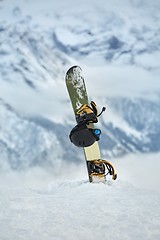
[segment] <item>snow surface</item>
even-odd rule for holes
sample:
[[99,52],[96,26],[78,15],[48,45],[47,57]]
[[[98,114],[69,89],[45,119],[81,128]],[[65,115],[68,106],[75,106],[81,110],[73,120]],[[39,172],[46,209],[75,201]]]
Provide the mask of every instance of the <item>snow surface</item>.
[[85,239],[93,240],[99,238],[107,239],[134,240],[134,239],[151,240],[159,239],[160,235],[160,209],[159,205],[160,197],[160,192],[139,188],[121,180],[108,184],[91,184],[84,180],[54,180],[44,187],[36,188],[32,187],[28,188],[20,187],[17,185],[13,188],[1,188],[0,210],[0,239],[5,240],[15,239],[20,240],[47,239],[45,240],[56,239],[58,240],[63,239],[67,240],[74,239],[80,240]]
[[[39,168],[32,169],[32,171],[15,173],[13,172],[0,176],[1,184],[0,189],[1,193],[0,204],[0,239],[5,240],[16,239],[18,240],[49,239],[66,240],[75,239],[79,240],[86,239],[93,240],[98,238],[109,239],[132,240],[136,239],[141,240],[158,240],[160,237],[160,205],[159,207],[160,197],[159,154],[149,155],[129,156],[123,159],[117,159],[114,163],[118,173],[118,179],[115,181],[111,181],[105,184],[101,183],[92,184],[87,181],[85,164],[76,167],[69,165],[64,166],[64,169],[57,175],[50,174]],[[76,175],[76,169],[78,170]]]
[[159,205],[160,197],[160,193],[151,191],[147,191],[135,188],[122,182],[113,185],[95,184],[90,184],[83,181],[64,181],[62,182],[53,182],[49,184],[48,189],[21,189],[1,190],[1,196],[0,205],[1,209],[0,216],[0,239],[5,240],[15,239],[20,240],[46,239],[47,240],[53,239],[58,240],[62,239],[67,240],[78,240],[87,239],[91,240],[98,239],[129,240],[127,239],[150,240],[160,239],[160,209]]

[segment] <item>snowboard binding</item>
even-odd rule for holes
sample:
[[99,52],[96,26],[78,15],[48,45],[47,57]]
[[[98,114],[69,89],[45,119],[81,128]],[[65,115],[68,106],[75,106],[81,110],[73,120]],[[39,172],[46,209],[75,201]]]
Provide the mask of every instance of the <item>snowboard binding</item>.
[[91,182],[94,177],[96,177],[98,179],[105,178],[106,180],[106,177],[108,174],[111,175],[113,180],[116,180],[117,178],[117,173],[116,173],[114,168],[111,163],[105,160],[99,159],[97,160],[95,160],[87,161],[87,165],[89,174],[89,178]]
[[100,139],[101,131],[100,129],[94,129],[92,125],[93,123],[97,123],[98,122],[98,118],[102,113],[106,109],[103,107],[99,115],[97,109],[95,102],[91,101],[91,106],[89,106],[86,104],[85,104],[77,111],[76,116],[76,120],[78,124],[72,129],[70,134],[69,136],[72,143],[78,147],[86,147],[91,146],[94,142],[99,140]]
[[86,104],[85,104],[77,111],[76,116],[76,120],[78,124],[80,123],[84,123],[88,125],[90,123],[96,123],[98,122],[98,118],[103,112],[107,108],[103,107],[101,112],[100,113],[99,115],[98,113],[96,104],[92,101],[91,100],[90,106]]

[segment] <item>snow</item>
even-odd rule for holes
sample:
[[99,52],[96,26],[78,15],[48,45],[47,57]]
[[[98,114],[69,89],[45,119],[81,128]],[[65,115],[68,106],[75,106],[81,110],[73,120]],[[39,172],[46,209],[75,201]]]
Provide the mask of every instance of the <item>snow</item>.
[[133,186],[142,188],[147,190],[151,190],[160,191],[160,179],[159,175],[160,163],[159,161],[160,157],[160,153],[156,154],[152,154],[150,153],[142,154],[139,153],[135,154],[130,154],[121,158],[116,159],[113,163],[119,174],[119,177],[122,181],[131,183]]
[[160,238],[160,210],[159,206],[160,196],[160,192],[147,191],[135,188],[131,185],[120,182],[113,185],[95,184],[90,184],[84,181],[73,181],[51,182],[48,188],[39,190],[35,189],[19,189],[1,190],[1,196],[0,205],[1,209],[0,216],[0,238],[6,240],[14,239],[21,240],[45,239],[47,240],[54,239],[77,240],[86,239],[93,240],[98,238],[111,239],[116,240],[117,238],[121,240],[128,239],[154,240]]
[[[77,0],[60,1],[2,0],[0,4],[1,24],[0,35],[1,53],[0,62],[0,79],[1,83],[0,94],[0,144],[0,210],[0,240],[26,240],[43,239],[68,240],[98,239],[141,240],[160,240],[160,177],[159,173],[160,165],[160,154],[134,154],[114,159],[109,159],[115,167],[119,177],[116,181],[103,184],[88,184],[86,166],[80,153],[73,151],[72,158],[66,161],[65,155],[69,153],[63,135],[58,138],[61,131],[73,124],[74,118],[66,89],[64,83],[64,76],[69,67],[77,64],[82,67],[90,96],[100,106],[107,103],[107,98],[124,97],[128,99],[142,98],[151,102],[151,110],[145,115],[143,110],[139,115],[143,115],[139,120],[146,120],[144,124],[149,134],[159,130],[158,120],[160,112],[156,110],[159,102],[160,91],[159,76],[160,71],[159,36],[159,13],[160,1],[135,0],[91,1],[81,0],[81,6]],[[125,120],[124,116],[114,111],[108,105],[108,110],[103,115],[103,123],[111,122],[116,130],[117,127],[130,138],[136,137],[139,141],[144,135]],[[42,126],[28,117],[40,115],[57,123],[54,127],[57,134],[52,129]],[[81,163],[73,162],[73,156],[82,159]],[[111,151],[117,152],[118,140],[114,137],[117,144]],[[151,141],[146,132],[145,141]],[[158,136],[153,144],[158,143]],[[65,119],[61,116],[63,111]]]
[[114,163],[118,173],[118,180],[104,184],[100,183],[92,184],[88,182],[86,172],[85,163],[78,167],[72,166],[65,166],[62,172],[55,176],[51,173],[46,173],[40,168],[17,174],[13,173],[4,176],[0,175],[1,184],[0,189],[1,193],[0,204],[0,239],[5,240],[15,239],[20,240],[46,239],[47,240],[53,239],[62,240],[78,240],[85,239],[94,240],[98,239],[131,240],[137,239],[146,240],[152,240],[159,239],[160,235],[160,206],[159,208],[160,195],[159,156],[159,154],[134,155],[122,159],[117,159]]
[[[81,6],[78,5],[78,1],[71,0],[66,2],[62,0],[57,2],[53,1],[48,1],[39,3],[39,1],[9,0],[1,1],[1,19],[3,19],[2,25],[5,31],[1,33],[1,46],[2,52],[5,52],[0,61],[1,69],[1,78],[6,81],[1,83],[0,95],[6,102],[11,104],[17,110],[31,115],[41,113],[48,118],[58,122],[63,122],[59,109],[63,108],[59,101],[67,101],[68,96],[62,83],[64,79],[64,72],[73,64],[79,64],[84,70],[85,77],[88,85],[96,98],[107,96],[127,95],[148,97],[152,97],[160,92],[159,75],[159,37],[158,33],[159,29],[159,15],[158,13],[159,1],[153,2],[136,0],[132,1],[124,0],[120,2],[115,0],[111,4],[103,0],[99,1],[94,0],[92,6],[89,1],[81,1]],[[57,53],[53,50],[53,34],[58,39],[58,43],[64,47],[66,51],[71,51],[70,59],[68,54],[59,52],[59,46],[55,46]],[[110,46],[114,43],[113,39],[117,39],[118,43],[122,41],[122,47],[116,48]],[[26,80],[29,80],[37,91],[26,86]],[[33,99],[32,104],[28,106],[28,99]],[[65,106],[63,110],[65,114],[69,113]],[[110,60],[106,61],[107,55],[112,56]],[[8,83],[13,82],[17,84],[12,85]],[[99,89],[99,85],[104,86]],[[67,64],[63,64],[68,60]],[[25,83],[21,82],[25,79]]]
[[[26,119],[19,115],[15,112],[7,105],[0,101],[1,113],[0,111],[1,116],[0,121],[0,134],[1,144],[5,146],[5,148],[0,148],[1,152],[0,165],[1,171],[9,170],[10,168],[19,170],[30,167],[34,165],[34,163],[40,163],[44,164],[46,160],[51,161],[50,163],[57,166],[60,164],[63,152],[61,147],[57,138],[53,132],[44,130],[44,128],[39,126],[33,122]],[[7,119],[8,123],[9,124],[5,124]],[[7,149],[7,157],[5,149]],[[48,160],[44,157],[48,156]]]

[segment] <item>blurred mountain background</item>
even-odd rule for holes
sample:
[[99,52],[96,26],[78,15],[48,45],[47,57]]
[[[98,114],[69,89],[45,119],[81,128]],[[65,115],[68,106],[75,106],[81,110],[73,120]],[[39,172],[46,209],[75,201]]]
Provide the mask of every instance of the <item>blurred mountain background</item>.
[[60,0],[56,2],[47,0],[43,2],[27,0],[0,0],[0,7],[0,172],[16,171],[25,170],[38,166],[58,174],[63,164],[78,165],[84,163],[83,151],[74,147],[70,142],[68,136],[70,131],[75,124],[74,116],[65,85],[65,72],[73,65],[79,64],[83,69],[90,100],[95,100],[100,111],[102,106],[106,106],[107,110],[102,116],[98,124],[102,131],[102,135],[100,143],[103,158],[114,159],[118,157],[124,157],[130,154],[146,153],[147,154],[160,152],[160,84],[159,80],[160,72],[160,1],[134,0],[115,0],[111,2],[104,0],[83,1],[70,0],[66,1]]

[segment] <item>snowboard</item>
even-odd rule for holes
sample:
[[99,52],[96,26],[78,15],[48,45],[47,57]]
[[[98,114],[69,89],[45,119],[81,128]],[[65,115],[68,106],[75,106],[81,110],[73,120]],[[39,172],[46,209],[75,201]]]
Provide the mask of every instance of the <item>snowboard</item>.
[[[99,146],[98,141],[95,141],[91,146],[83,147],[85,159],[87,167],[88,175],[90,183],[91,182],[105,182],[106,180],[106,176],[107,174],[112,175],[112,179],[116,180],[117,176],[117,175],[114,168],[111,163],[105,160],[102,160]],[[82,69],[78,66],[72,66],[67,72],[65,76],[65,79],[67,88],[74,113],[76,120],[77,113],[81,107],[85,104],[89,106],[88,94],[87,93],[85,82]],[[94,124],[89,122],[88,127],[89,128],[94,129]]]

